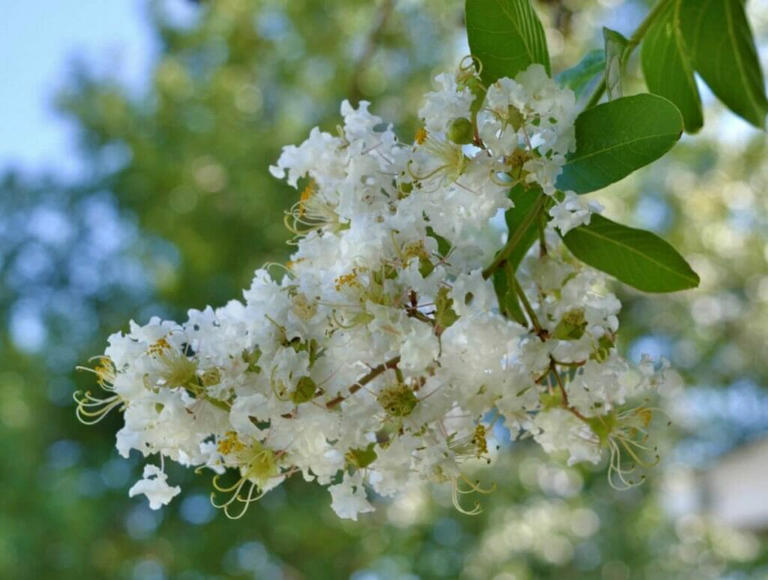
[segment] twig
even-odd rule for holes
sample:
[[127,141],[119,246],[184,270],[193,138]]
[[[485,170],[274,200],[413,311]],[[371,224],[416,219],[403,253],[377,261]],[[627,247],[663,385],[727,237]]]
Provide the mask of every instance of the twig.
[[386,371],[390,369],[396,369],[401,357],[399,355],[391,359],[374,367],[365,375],[354,384],[349,387],[347,396],[339,395],[330,401],[326,403],[326,407],[331,409],[339,404],[347,398],[347,397],[352,395]]

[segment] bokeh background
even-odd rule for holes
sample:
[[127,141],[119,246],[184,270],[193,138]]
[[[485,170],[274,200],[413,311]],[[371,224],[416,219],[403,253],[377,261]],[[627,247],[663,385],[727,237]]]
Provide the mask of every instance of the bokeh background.
[[[285,260],[289,252],[281,217],[297,195],[267,174],[283,145],[301,141],[313,125],[333,130],[341,98],[365,99],[408,140],[414,134],[419,98],[436,72],[455,65],[466,52],[460,0],[110,0],[32,0],[25,2],[1,1],[0,35],[0,329],[0,578],[52,578],[205,579],[209,578],[320,579],[460,578],[510,580],[542,578],[768,578],[768,142],[765,135],[723,110],[705,89],[707,127],[698,135],[688,136],[661,162],[596,195],[610,216],[661,233],[688,257],[702,277],[701,289],[653,298],[618,287],[625,306],[621,347],[634,360],[644,353],[667,356],[683,376],[687,387],[660,400],[673,424],[664,431],[664,457],[645,486],[621,493],[610,489],[602,472],[550,461],[524,442],[506,445],[499,462],[483,475],[499,485],[478,517],[466,517],[452,509],[449,490],[428,486],[386,503],[356,523],[339,520],[331,511],[326,490],[293,480],[268,495],[241,520],[232,523],[208,504],[209,477],[168,467],[185,492],[162,511],[150,511],[144,498],[127,498],[127,490],[139,475],[140,461],[120,459],[113,446],[118,414],[89,429],[75,420],[71,393],[94,382],[73,368],[103,350],[107,335],[154,314],[182,319],[187,308],[222,304],[248,285],[252,270],[269,260]],[[600,48],[602,24],[629,33],[648,7],[640,0],[543,0],[537,3],[546,26],[555,72],[574,65],[587,49]],[[765,66],[768,59],[768,4],[752,0],[747,3]],[[643,90],[633,61],[627,91]]]

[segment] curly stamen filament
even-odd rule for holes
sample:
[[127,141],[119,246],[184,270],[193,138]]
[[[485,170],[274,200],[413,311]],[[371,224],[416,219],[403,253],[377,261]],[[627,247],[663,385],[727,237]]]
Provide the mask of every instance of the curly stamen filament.
[[483,511],[478,501],[475,505],[471,510],[469,510],[461,506],[459,495],[461,492],[458,487],[458,482],[455,478],[452,483],[452,503],[456,510],[465,515],[469,515],[471,516],[480,514]]
[[120,406],[123,402],[121,398],[116,394],[105,399],[99,399],[95,397],[88,392],[84,393],[77,392],[72,396],[77,404],[76,413],[77,418],[83,425],[93,425],[99,422],[110,413],[111,410]]
[[461,490],[458,486],[458,479],[457,482],[457,489],[458,493],[464,494],[475,493],[479,493],[483,495],[487,495],[491,494],[495,492],[497,487],[495,483],[491,484],[488,488],[481,487],[480,482],[473,482],[464,475],[459,476],[470,488],[466,490]]
[[638,456],[632,448],[634,446],[645,451],[649,451],[649,448],[631,440],[626,439],[622,437],[617,437],[622,446],[630,456],[637,466],[638,465],[644,468],[649,468],[655,465],[659,462],[660,458],[657,455],[654,462],[649,462],[642,459]]
[[[502,179],[498,176],[496,171],[489,171],[489,180],[496,185],[503,187],[507,187],[511,188],[523,182],[521,178],[517,178],[511,181],[507,181]],[[503,175],[508,175],[507,173]]]
[[356,322],[352,322],[348,324],[344,323],[339,319],[335,310],[333,310],[331,316],[332,321],[340,328],[343,329],[350,329],[355,327],[360,324]]
[[264,494],[263,492],[259,492],[254,498],[254,492],[257,488],[257,484],[251,482],[247,498],[239,495],[236,498],[238,502],[242,503],[242,506],[239,512],[235,514],[231,513],[229,504],[224,509],[224,513],[228,518],[233,520],[240,519],[247,511],[251,503],[259,500]]
[[[229,498],[226,502],[219,504],[215,502],[215,492],[212,491],[210,501],[213,506],[224,511],[225,515],[230,519],[238,519],[243,516],[252,502],[258,500],[262,494],[253,499],[253,493],[257,485],[243,477],[232,487],[221,490],[224,493],[234,490]],[[231,513],[230,506],[236,501],[243,503],[241,510],[235,514]],[[251,485],[247,497],[241,497],[240,492],[247,482]],[[217,487],[216,482],[213,487]]]
[[[218,474],[213,477],[212,484],[215,490],[224,493],[228,493],[238,488],[242,488],[243,483],[248,480],[244,477],[242,477],[235,482],[235,483],[228,487],[222,486],[219,482],[220,478],[225,474]],[[217,505],[214,503],[213,505],[217,507],[223,507]]]
[[273,268],[277,269],[288,275],[291,279],[295,279],[295,275],[287,265],[277,262],[268,262],[264,264],[263,268],[268,271]]
[[97,375],[97,382],[102,389],[110,392],[114,392],[114,386],[112,383],[116,377],[116,371],[110,358],[103,355],[99,355],[88,358],[89,362],[96,360],[100,361],[95,368],[78,365],[75,370],[85,371]]
[[407,164],[407,170],[410,176],[415,180],[420,181],[424,181],[429,179],[437,174],[442,171],[450,168],[451,167],[447,164],[442,165],[422,176],[420,176],[413,172],[411,168],[412,161]]
[[[228,500],[220,504],[215,501],[216,492],[212,492],[210,499],[212,505],[217,508],[223,510],[226,516],[230,519],[238,519],[244,515],[250,504],[256,501],[262,497],[264,493],[260,493],[254,498],[254,491],[258,486],[253,482],[249,480],[245,477],[241,477],[236,483],[228,487],[221,486],[218,482],[220,475],[216,475],[213,479],[213,487],[220,492],[226,494],[232,492]],[[242,508],[235,514],[231,513],[230,506],[236,501],[243,504]],[[243,488],[246,484],[251,484],[248,493],[245,497],[240,495]]]
[[[633,465],[629,468],[623,467],[621,463],[621,450],[616,441],[612,440],[609,442],[611,455],[608,473],[608,477],[609,485],[614,489],[619,490],[623,490],[638,486],[644,481],[645,476],[641,476],[638,481],[634,481],[628,480],[626,476],[636,471],[637,464]],[[617,476],[622,485],[618,485],[613,478]]]
[[479,58],[473,55],[465,55],[461,60],[459,64],[459,70],[462,72],[470,72],[473,68],[477,71],[476,75],[481,75],[483,70],[483,65]]

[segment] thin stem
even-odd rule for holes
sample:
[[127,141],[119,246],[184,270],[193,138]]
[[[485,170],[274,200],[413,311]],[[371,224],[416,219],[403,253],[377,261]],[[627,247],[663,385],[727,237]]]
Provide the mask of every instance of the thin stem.
[[411,290],[409,294],[409,303],[406,307],[406,311],[407,315],[423,322],[432,326],[434,326],[434,321],[426,315],[418,310],[418,297],[415,291]]
[[[660,0],[648,14],[628,40],[621,57],[621,66],[625,65],[634,50],[640,43],[651,26],[672,0]],[[588,101],[584,109],[588,109],[598,104],[606,88],[605,78],[603,77]]]
[[[389,369],[395,369],[400,361],[400,357],[399,355],[371,369],[371,370],[348,389],[348,396],[352,395],[361,389],[376,378]],[[332,409],[347,398],[343,395],[339,395],[325,404],[327,408]]]
[[562,404],[565,409],[573,414],[582,421],[588,422],[588,419],[575,408],[570,405],[566,389],[557,368],[554,358],[550,357],[550,371],[554,376],[558,385],[562,398]]
[[514,286],[514,289],[518,296],[527,314],[536,333],[542,341],[545,340],[548,333],[541,325],[536,314],[529,301],[525,293],[515,277],[511,281]]
[[548,254],[548,250],[546,240],[545,228],[546,228],[547,221],[546,217],[543,212],[540,212],[538,224],[539,242],[540,257],[544,257]]

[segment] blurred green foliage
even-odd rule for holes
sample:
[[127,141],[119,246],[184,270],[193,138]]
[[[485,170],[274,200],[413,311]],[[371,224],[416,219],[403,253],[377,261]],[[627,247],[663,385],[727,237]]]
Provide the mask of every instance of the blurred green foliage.
[[[208,504],[209,477],[169,466],[171,477],[185,492],[163,511],[151,512],[142,498],[128,499],[126,490],[139,475],[138,458],[119,459],[113,446],[117,415],[87,429],[74,421],[71,392],[94,385],[91,376],[71,369],[103,349],[105,338],[132,318],[145,322],[151,314],[180,318],[186,310],[237,298],[256,267],[289,254],[281,213],[295,201],[295,193],[269,176],[267,169],[285,144],[299,142],[314,124],[333,131],[341,98],[376,100],[373,108],[407,139],[414,133],[418,101],[436,70],[455,64],[465,50],[461,1],[220,0],[198,4],[183,21],[161,1],[149,4],[148,20],[160,49],[146,92],[137,95],[113,79],[77,67],[58,99],[61,110],[78,127],[78,153],[89,171],[76,186],[8,173],[0,182],[0,313],[0,425],[3,498],[0,513],[0,577],[7,578],[474,578],[716,578],[727,570],[759,574],[767,554],[756,536],[723,530],[701,518],[670,520],[658,503],[658,483],[623,493],[611,490],[602,475],[545,461],[524,442],[503,450],[499,465],[477,476],[498,486],[493,496],[479,498],[485,510],[479,517],[464,517],[452,509],[448,488],[415,489],[356,523],[341,521],[330,511],[327,491],[294,479],[266,496],[242,520],[230,522]],[[716,131],[681,146],[663,166],[611,188],[608,214],[661,232],[693,259],[706,283],[697,294],[650,300],[638,294],[627,294],[625,348],[661,343],[694,384],[726,385],[744,376],[761,385],[768,375],[765,355],[768,284],[765,271],[766,201],[756,196],[767,180],[764,136],[729,149]],[[541,2],[556,71],[576,63],[587,47],[599,46],[597,23],[612,14],[590,0]]]

